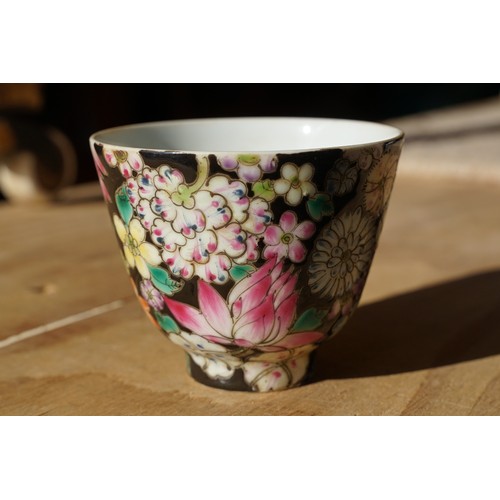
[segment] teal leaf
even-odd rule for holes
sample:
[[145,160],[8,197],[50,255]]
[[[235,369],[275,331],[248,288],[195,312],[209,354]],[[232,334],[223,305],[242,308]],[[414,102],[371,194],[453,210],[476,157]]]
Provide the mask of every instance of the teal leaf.
[[161,314],[157,311],[155,311],[154,315],[159,324],[164,331],[169,333],[173,333],[180,334],[180,329],[176,322],[170,316]]
[[323,322],[323,320],[327,313],[327,311],[321,311],[314,308],[310,308],[303,312],[301,316],[297,320],[292,328],[291,332],[310,331],[320,326]]
[[129,223],[132,217],[133,213],[133,208],[126,193],[125,189],[123,186],[117,190],[115,195],[115,199],[119,213],[124,222],[127,224]]
[[169,296],[171,296],[178,292],[182,287],[181,283],[171,279],[166,270],[160,267],[156,267],[148,265],[151,275],[151,280],[154,286],[159,290]]
[[329,195],[322,193],[315,196],[307,201],[307,209],[310,215],[314,220],[318,221],[324,216],[330,216],[334,214],[334,209],[332,201]]
[[238,265],[232,267],[229,272],[231,276],[234,281],[238,281],[248,276],[253,272],[255,271],[255,267],[251,265]]

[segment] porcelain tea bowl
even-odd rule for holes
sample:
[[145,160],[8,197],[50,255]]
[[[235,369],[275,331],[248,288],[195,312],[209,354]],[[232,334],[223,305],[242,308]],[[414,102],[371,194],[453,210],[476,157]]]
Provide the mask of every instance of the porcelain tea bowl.
[[120,127],[95,133],[90,139],[91,150],[117,239],[140,304],[151,320],[170,340],[187,351],[190,376],[204,384],[224,389],[265,392],[298,386],[309,378],[311,355],[320,343],[336,334],[355,310],[368,275],[392,189],[403,140],[402,131],[386,125],[359,121],[313,118],[223,118],[171,121]]

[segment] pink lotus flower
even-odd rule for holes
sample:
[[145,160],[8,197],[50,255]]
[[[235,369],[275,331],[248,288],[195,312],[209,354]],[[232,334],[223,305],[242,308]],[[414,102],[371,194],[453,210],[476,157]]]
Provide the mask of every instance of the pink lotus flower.
[[325,335],[321,332],[309,331],[289,333],[295,318],[298,295],[294,290],[298,277],[293,273],[293,269],[283,270],[283,263],[274,257],[252,274],[238,282],[229,293],[227,303],[213,287],[202,280],[198,281],[198,298],[200,310],[164,296],[165,302],[176,320],[194,333],[214,343],[249,348],[256,348],[262,351],[277,351],[296,348],[319,341]]

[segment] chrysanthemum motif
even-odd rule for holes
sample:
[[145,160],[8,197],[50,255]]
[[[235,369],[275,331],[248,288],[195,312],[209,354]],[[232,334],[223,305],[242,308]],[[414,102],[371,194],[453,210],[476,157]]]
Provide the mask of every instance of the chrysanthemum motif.
[[352,191],[356,183],[358,176],[358,170],[355,164],[346,159],[341,159],[336,161],[333,167],[327,175],[326,182],[326,189],[329,194],[336,196],[342,196]]
[[353,212],[345,212],[336,217],[325,227],[315,243],[315,247],[312,256],[312,263],[309,269],[309,284],[313,293],[332,299],[343,295],[349,291],[367,269],[370,263],[375,249],[377,225],[371,216],[359,207]]
[[364,189],[364,205],[367,210],[373,214],[378,215],[382,212],[388,201],[392,190],[395,178],[398,159],[396,155],[391,155],[386,160],[379,163],[370,171]]

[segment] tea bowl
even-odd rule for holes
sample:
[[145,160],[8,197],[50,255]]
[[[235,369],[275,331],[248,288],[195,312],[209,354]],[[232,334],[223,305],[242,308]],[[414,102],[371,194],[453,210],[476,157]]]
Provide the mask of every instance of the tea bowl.
[[218,388],[262,392],[290,388],[305,382],[310,374],[312,354],[319,344],[338,333],[358,305],[373,258],[391,193],[403,140],[403,132],[387,125],[359,121],[316,118],[267,118],[222,118],[170,121],[124,126],[95,133],[90,139],[91,150],[122,255],[139,301],[149,318],[170,340],[187,351],[189,374],[201,383]]

